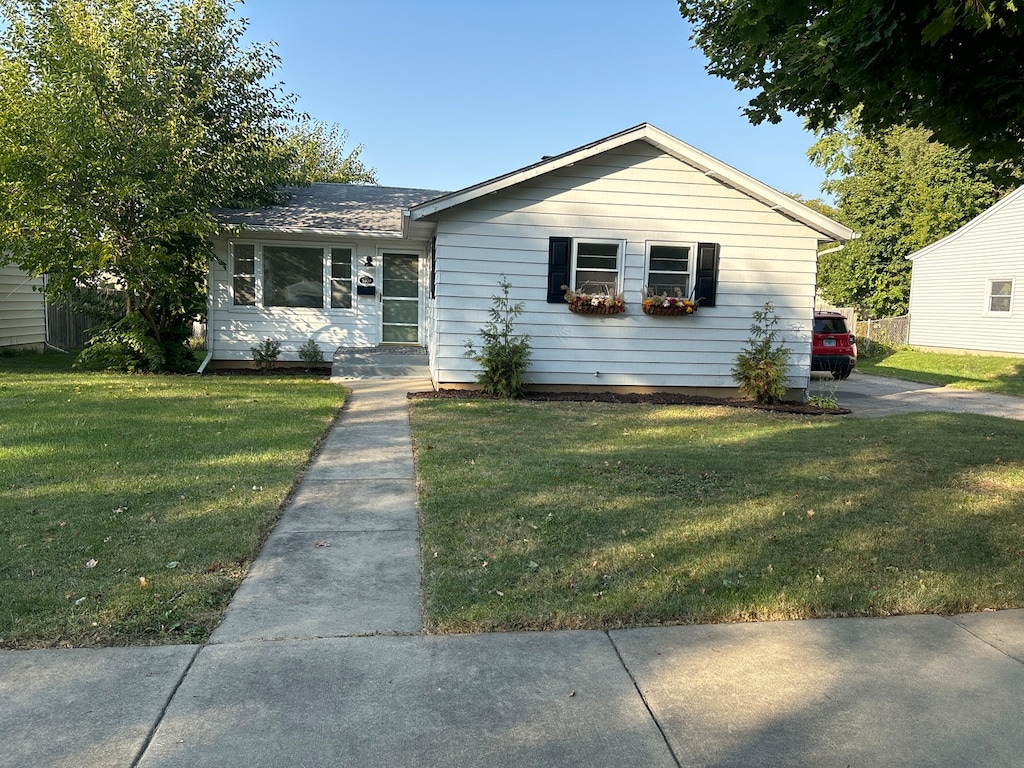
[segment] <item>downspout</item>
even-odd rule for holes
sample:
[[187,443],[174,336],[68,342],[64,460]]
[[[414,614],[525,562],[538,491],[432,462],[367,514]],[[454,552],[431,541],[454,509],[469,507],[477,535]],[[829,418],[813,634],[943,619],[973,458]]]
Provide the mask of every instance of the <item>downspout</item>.
[[206,367],[211,360],[213,355],[213,350],[209,350],[205,358],[202,362],[197,370],[197,374],[203,374]]

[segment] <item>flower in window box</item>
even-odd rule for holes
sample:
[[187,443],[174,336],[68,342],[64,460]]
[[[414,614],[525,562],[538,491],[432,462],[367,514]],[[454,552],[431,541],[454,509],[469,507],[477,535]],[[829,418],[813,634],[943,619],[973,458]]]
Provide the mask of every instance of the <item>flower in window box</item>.
[[670,296],[664,293],[660,294],[655,294],[646,289],[642,307],[645,314],[652,315],[676,316],[693,314],[697,312],[698,302],[690,298],[683,297],[678,289],[675,296]]
[[625,312],[625,306],[622,292],[616,293],[606,286],[604,291],[591,293],[573,290],[566,286],[561,286],[565,293],[565,299],[569,307],[570,311],[581,314],[613,314]]

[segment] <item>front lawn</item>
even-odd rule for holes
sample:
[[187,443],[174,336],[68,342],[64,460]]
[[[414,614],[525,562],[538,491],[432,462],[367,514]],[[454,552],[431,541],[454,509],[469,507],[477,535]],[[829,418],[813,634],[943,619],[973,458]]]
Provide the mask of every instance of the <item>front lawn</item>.
[[266,376],[137,376],[69,372],[69,356],[0,356],[0,625],[0,648],[202,642],[211,631],[278,515],[279,508],[345,398],[345,390],[321,380]]
[[875,358],[860,357],[857,363],[857,370],[866,373],[886,376],[924,383],[1024,397],[1024,358],[987,356],[928,352],[909,349],[899,349]]
[[419,481],[426,620],[429,631],[602,628],[684,622],[713,622],[932,612],[947,613],[1024,605],[1024,422],[955,414],[917,414],[878,420],[783,416],[718,407],[443,400],[414,400],[412,415]]

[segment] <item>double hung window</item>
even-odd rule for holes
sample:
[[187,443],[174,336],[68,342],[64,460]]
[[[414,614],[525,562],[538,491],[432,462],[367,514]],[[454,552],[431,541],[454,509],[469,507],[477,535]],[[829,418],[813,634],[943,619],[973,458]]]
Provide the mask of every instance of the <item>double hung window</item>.
[[689,298],[692,291],[693,251],[692,245],[685,245],[662,243],[648,243],[648,268],[646,285],[649,295],[665,295],[671,297]]
[[256,302],[255,273],[255,244],[234,244],[232,249],[233,253],[233,275],[232,279],[233,297],[233,303],[237,306],[253,306]]
[[621,241],[578,240],[574,243],[573,286],[578,293],[599,293],[616,294],[620,292],[619,282],[622,246]]
[[990,280],[988,284],[988,312],[997,314],[1010,313],[1012,305],[1013,280],[1008,279],[1004,280]]

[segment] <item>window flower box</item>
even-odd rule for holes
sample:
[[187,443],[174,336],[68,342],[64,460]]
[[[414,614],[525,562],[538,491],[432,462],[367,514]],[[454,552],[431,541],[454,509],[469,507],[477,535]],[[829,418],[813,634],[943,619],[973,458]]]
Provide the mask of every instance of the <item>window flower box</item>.
[[563,285],[566,301],[571,312],[582,314],[615,314],[625,312],[625,304],[621,293],[616,294],[611,292],[595,293],[587,293],[574,291]]
[[697,301],[679,296],[657,295],[647,293],[642,303],[643,312],[648,315],[671,316],[691,315],[697,312],[698,306]]
[[653,299],[648,298],[643,301],[643,310],[645,314],[670,316],[689,315],[697,312],[697,304],[688,299],[671,300],[661,304],[655,304]]

